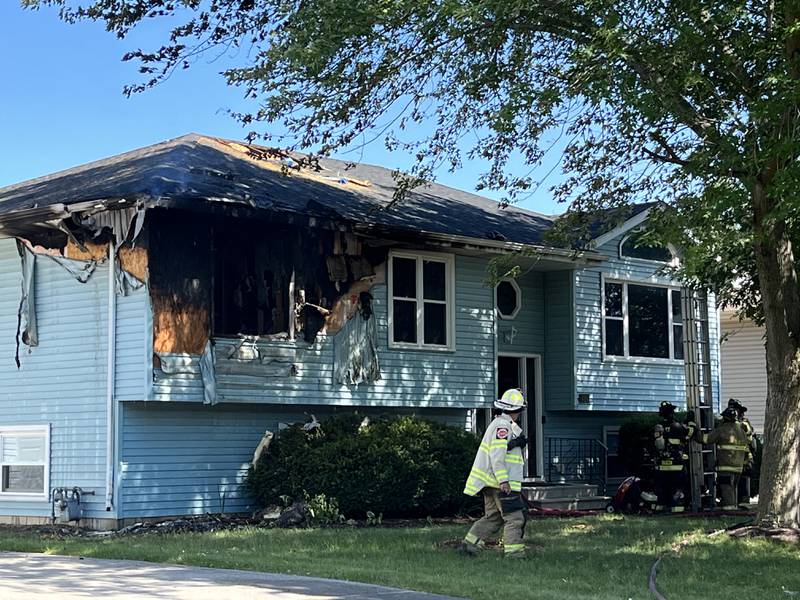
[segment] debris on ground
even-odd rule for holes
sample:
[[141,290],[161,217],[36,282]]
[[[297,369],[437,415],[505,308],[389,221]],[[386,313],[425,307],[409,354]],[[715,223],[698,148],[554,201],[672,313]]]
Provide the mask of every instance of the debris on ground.
[[[276,506],[268,507],[250,514],[209,514],[158,520],[146,520],[138,521],[116,530],[94,530],[74,525],[63,524],[33,525],[0,525],[0,531],[9,531],[23,533],[35,533],[43,537],[64,539],[69,538],[112,538],[133,535],[168,534],[179,533],[199,533],[240,529],[244,528],[309,527],[308,510],[304,502],[298,502],[282,509]],[[381,528],[395,528],[458,524],[470,524],[475,520],[463,517],[454,518],[402,519],[384,519],[381,524]],[[344,522],[327,526],[331,528],[375,527],[366,520],[349,519]]]
[[774,527],[752,526],[746,526],[729,532],[730,537],[737,538],[763,538],[795,544],[800,544],[800,529]]

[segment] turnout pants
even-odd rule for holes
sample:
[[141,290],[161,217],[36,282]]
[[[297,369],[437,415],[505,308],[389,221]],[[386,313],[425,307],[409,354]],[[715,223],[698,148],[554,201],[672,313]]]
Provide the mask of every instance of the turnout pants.
[[739,481],[741,474],[732,472],[718,472],[717,483],[721,500],[721,509],[734,510],[738,508],[738,495]]
[[673,512],[681,512],[684,510],[686,483],[685,471],[682,467],[678,470],[662,470],[657,466],[654,475],[654,490],[658,498],[658,504],[656,508],[659,510],[667,510]]
[[502,526],[503,530],[504,553],[510,554],[524,551],[523,536],[527,516],[524,503],[519,492],[515,492],[505,495],[495,488],[483,488],[482,493],[484,500],[484,517],[475,522],[465,537],[465,541],[470,544],[482,544],[486,539],[494,536]]
[[745,469],[740,477],[738,487],[738,502],[741,504],[748,504],[751,499],[751,479],[752,469]]

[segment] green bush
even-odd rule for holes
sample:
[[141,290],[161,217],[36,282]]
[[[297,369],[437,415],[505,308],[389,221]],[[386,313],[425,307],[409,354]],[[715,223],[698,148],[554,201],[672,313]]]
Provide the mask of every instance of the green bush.
[[281,431],[246,479],[246,489],[261,506],[279,504],[283,495],[294,500],[321,495],[338,503],[339,510],[348,517],[364,518],[368,511],[388,517],[411,516],[437,516],[459,513],[470,500],[461,493],[479,442],[474,436],[462,429],[411,416],[370,418],[368,425],[362,427],[363,415],[349,413],[331,417],[322,421],[320,430],[308,433],[299,423]]

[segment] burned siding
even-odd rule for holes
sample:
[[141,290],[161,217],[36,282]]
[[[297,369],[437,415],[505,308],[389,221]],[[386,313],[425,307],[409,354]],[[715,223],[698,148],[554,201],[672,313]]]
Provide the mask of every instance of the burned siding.
[[[484,285],[487,258],[456,256],[455,324],[456,338],[455,351],[393,349],[388,346],[388,289],[384,280],[385,268],[378,266],[369,291],[373,299],[373,315],[377,341],[376,352],[380,359],[380,380],[353,385],[338,383],[336,377],[335,340],[342,333],[330,334],[322,331],[311,345],[300,338],[293,340],[216,340],[217,362],[224,361],[226,366],[217,373],[217,389],[220,402],[292,405],[321,405],[396,407],[439,407],[468,408],[489,406],[495,395],[493,291]],[[154,373],[154,400],[180,402],[203,402],[203,386],[199,366],[199,356],[192,356],[183,372],[171,375],[157,368]],[[267,373],[262,364],[268,360],[298,365],[292,376],[275,376]],[[253,368],[239,361],[238,354],[226,358],[237,344],[259,360],[246,360]]]

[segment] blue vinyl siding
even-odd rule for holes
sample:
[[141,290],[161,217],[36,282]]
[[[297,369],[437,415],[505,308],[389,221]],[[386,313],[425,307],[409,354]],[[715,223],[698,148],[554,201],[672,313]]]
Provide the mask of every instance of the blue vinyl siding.
[[[45,256],[38,257],[36,263],[35,290],[39,345],[30,349],[23,345],[20,350],[21,369],[17,370],[14,360],[17,314],[21,291],[21,266],[14,239],[0,239],[0,337],[4,349],[0,358],[0,426],[49,424],[51,437],[50,454],[50,487],[78,486],[96,493],[83,498],[87,518],[113,518],[114,513],[105,511],[107,349],[108,267],[101,264],[86,284],[79,283],[59,265]],[[127,297],[117,297],[116,394],[122,399],[143,399],[151,361],[145,360],[147,335],[145,318],[148,292],[143,288]],[[49,502],[13,502],[0,499],[0,515],[19,516],[50,516]]]
[[[544,274],[540,272],[530,272],[516,279],[521,291],[521,304],[519,312],[514,319],[505,319],[497,318],[498,336],[498,353],[542,354],[545,349],[545,331]],[[509,340],[513,329],[513,343]]]
[[573,408],[575,396],[575,368],[574,325],[572,287],[573,275],[572,271],[555,271],[546,273],[544,278],[545,284],[545,331],[546,351],[543,362],[544,392],[544,408],[551,410]]
[[[56,263],[45,257],[37,258],[35,295],[40,345],[29,350],[25,345],[20,348],[21,369],[17,369],[14,360],[17,313],[20,300],[21,270],[15,240],[0,239],[0,338],[3,350],[0,356],[0,425],[50,425],[50,487],[77,486],[97,492],[95,496],[84,496],[85,507],[91,517],[106,517],[104,502],[105,491],[106,413],[105,409],[107,324],[106,316],[107,268],[101,266],[87,283],[81,284]],[[50,505],[46,501],[23,503],[0,499],[0,515],[50,516]]]
[[[576,363],[576,393],[590,393],[591,402],[587,405],[574,404],[580,410],[656,411],[661,400],[668,400],[679,406],[685,405],[684,367],[681,360],[666,364],[622,359],[604,360],[602,344],[602,277],[639,282],[670,284],[670,279],[658,273],[658,265],[642,261],[619,258],[619,237],[597,249],[610,258],[600,267],[576,271],[574,280],[576,327],[575,343]],[[712,371],[715,402],[719,402],[719,365],[718,318],[713,296],[709,296],[709,307]]]
[[[378,335],[378,349],[382,379],[376,383],[350,387],[333,383],[333,338],[321,336],[311,346],[303,341],[263,343],[266,349],[282,349],[293,355],[292,362],[299,366],[299,373],[293,377],[266,377],[257,375],[219,374],[217,380],[218,395],[223,403],[260,403],[304,405],[334,405],[410,407],[459,407],[463,408],[487,406],[494,397],[494,335],[493,290],[484,284],[486,260],[478,258],[455,256],[456,284],[456,352],[392,349],[388,348],[387,285],[379,284],[372,288]],[[154,400],[197,402],[202,401],[202,386],[196,359],[191,373],[182,375],[165,375],[160,369],[154,372]]]
[[146,400],[151,377],[152,367],[152,330],[148,325],[149,299],[146,286],[127,296],[117,296],[116,334],[115,393],[117,400]]
[[[288,407],[261,405],[219,405],[211,407],[194,404],[140,402],[122,404],[123,431],[120,475],[121,485],[121,518],[133,518],[222,512],[247,512],[255,508],[244,492],[242,485],[256,447],[267,429],[277,433],[280,425],[308,421],[303,407]],[[467,415],[465,410],[416,410],[420,415],[456,426],[465,427]],[[334,412],[335,408],[314,407],[313,412],[319,419]],[[413,412],[409,409],[392,412]]]

